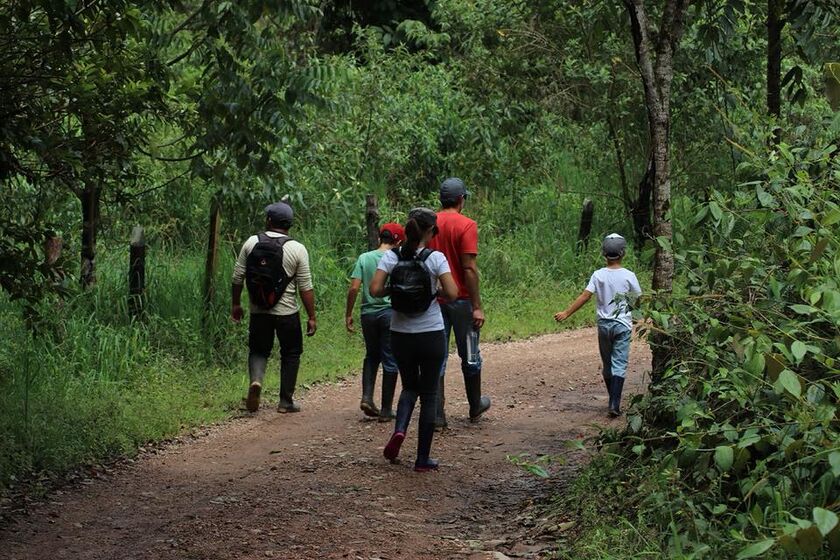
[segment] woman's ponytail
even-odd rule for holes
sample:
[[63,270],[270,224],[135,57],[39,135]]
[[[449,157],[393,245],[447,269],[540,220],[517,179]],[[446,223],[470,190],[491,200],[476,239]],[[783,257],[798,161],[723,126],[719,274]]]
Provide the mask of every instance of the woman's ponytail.
[[412,218],[407,221],[405,228],[406,239],[401,248],[403,257],[413,256],[418,248],[424,233],[420,225],[416,219]]

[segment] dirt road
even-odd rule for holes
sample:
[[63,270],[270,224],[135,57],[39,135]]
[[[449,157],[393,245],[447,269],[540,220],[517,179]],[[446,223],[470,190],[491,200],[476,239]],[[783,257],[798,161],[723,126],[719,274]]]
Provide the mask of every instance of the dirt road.
[[[403,464],[390,465],[381,457],[392,425],[363,420],[358,408],[359,382],[355,377],[338,384],[317,386],[301,396],[302,414],[278,415],[269,402],[254,416],[240,418],[211,429],[199,439],[147,453],[127,467],[56,494],[0,531],[0,559],[218,559],[295,558],[408,559],[537,557],[546,546],[513,537],[522,507],[545,485],[509,462],[507,454],[567,454],[569,462],[557,475],[566,477],[581,459],[563,445],[564,441],[592,431],[593,425],[606,423],[606,394],[600,376],[595,330],[585,329],[518,342],[483,347],[485,390],[493,399],[493,408],[479,424],[469,424],[458,360],[451,360],[446,380],[450,429],[435,438],[432,454],[442,462],[439,472],[422,474],[412,472],[416,439],[416,415],[403,449]],[[628,385],[630,391],[642,390],[642,374],[651,362],[646,346],[634,341]]]

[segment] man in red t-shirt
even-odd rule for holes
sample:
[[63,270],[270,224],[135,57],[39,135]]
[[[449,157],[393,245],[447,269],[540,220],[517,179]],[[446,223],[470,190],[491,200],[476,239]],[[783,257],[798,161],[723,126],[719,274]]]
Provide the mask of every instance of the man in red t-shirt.
[[[478,245],[477,223],[462,214],[468,192],[463,181],[455,177],[444,180],[440,187],[441,210],[437,214],[438,235],[433,238],[429,247],[444,253],[459,291],[458,299],[453,302],[440,301],[448,346],[450,331],[454,332],[468,399],[470,420],[474,422],[491,407],[490,398],[481,395],[481,359],[478,347],[478,331],[483,326],[485,318],[481,303],[477,263]],[[436,425],[441,428],[446,427],[444,384],[446,361],[442,367],[438,393],[438,401]],[[473,359],[468,361],[468,340],[471,336],[475,346]]]

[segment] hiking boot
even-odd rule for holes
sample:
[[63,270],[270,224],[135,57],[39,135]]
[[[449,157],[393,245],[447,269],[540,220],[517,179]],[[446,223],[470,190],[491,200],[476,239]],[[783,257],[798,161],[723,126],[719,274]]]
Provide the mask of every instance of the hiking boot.
[[491,400],[487,397],[481,395],[481,372],[464,377],[466,391],[469,404],[469,413],[470,421],[474,423],[491,407]]
[[436,413],[434,425],[436,430],[440,431],[448,427],[445,411],[445,393],[444,389],[445,385],[445,378],[440,376],[439,380],[436,401]]
[[405,432],[394,432],[383,450],[384,457],[393,463],[396,462],[402,444],[405,438]]
[[246,408],[249,412],[254,413],[259,409],[261,392],[261,384],[258,382],[254,382],[250,384],[246,401]]
[[382,401],[379,416],[379,422],[387,422],[392,420],[396,417],[392,408],[397,379],[397,372],[383,372],[382,387]]
[[277,411],[279,413],[296,413],[300,412],[301,408],[299,405],[293,402],[281,402],[278,404]]
[[423,473],[424,472],[436,471],[439,467],[439,464],[437,460],[429,458],[422,461],[418,459],[415,463],[414,471]]

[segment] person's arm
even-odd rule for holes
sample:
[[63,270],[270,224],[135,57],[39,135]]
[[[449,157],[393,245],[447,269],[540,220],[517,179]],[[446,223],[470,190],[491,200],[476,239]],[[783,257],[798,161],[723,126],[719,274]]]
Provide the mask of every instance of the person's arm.
[[241,296],[243,289],[243,285],[234,283],[232,285],[231,297],[232,295],[231,317],[234,322],[239,323],[241,320],[244,314],[243,308],[241,306]]
[[584,304],[588,302],[592,295],[592,291],[584,290],[572,304],[564,311],[559,312],[554,315],[555,320],[558,322],[562,322],[568,318],[581,308]]
[[458,296],[458,287],[451,273],[452,272],[445,272],[438,277],[441,287],[439,294],[441,296],[448,301],[454,301]]
[[346,302],[345,325],[348,332],[354,332],[353,321],[353,311],[357,297],[361,287],[362,283],[361,279],[356,278],[352,278],[349,289],[348,290]]
[[250,253],[249,240],[244,244],[239,253],[236,260],[232,279],[231,300],[231,317],[234,322],[239,323],[244,315],[243,309],[241,305],[241,296],[243,289],[248,254]]
[[388,276],[388,273],[381,269],[377,269],[369,287],[370,294],[374,297],[384,297],[388,295],[388,290],[385,285],[385,282]]
[[313,336],[317,329],[314,290],[309,262],[308,252],[303,245],[298,245],[299,251],[295,276],[295,280],[300,297],[306,311],[308,318],[306,335]]
[[310,289],[305,291],[300,291],[300,296],[308,317],[307,326],[307,336],[313,336],[317,329],[317,325],[315,307],[315,302],[314,289]]
[[477,264],[477,254],[462,254],[460,257],[460,262],[463,270],[465,286],[470,297],[473,309],[473,324],[476,329],[480,329],[483,325],[485,321],[485,317],[482,306],[479,285],[479,274]]

